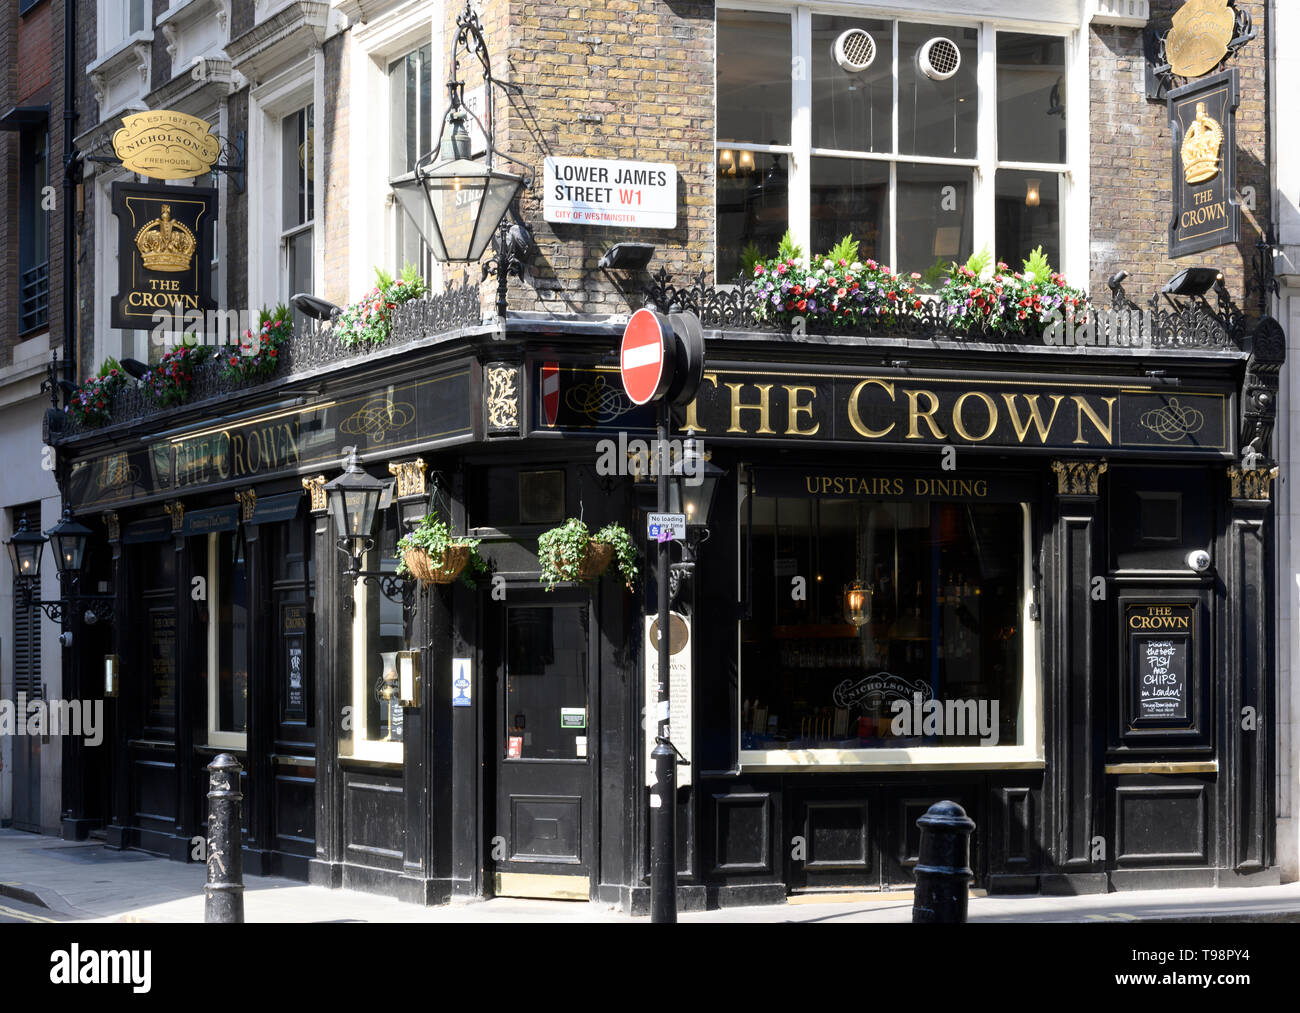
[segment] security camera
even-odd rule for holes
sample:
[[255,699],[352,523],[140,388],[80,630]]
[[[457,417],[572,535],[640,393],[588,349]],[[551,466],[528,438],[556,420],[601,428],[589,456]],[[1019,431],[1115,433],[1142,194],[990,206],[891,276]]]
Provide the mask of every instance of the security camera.
[[69,631],[65,631],[59,635],[58,640],[62,647],[67,648],[71,646],[73,641],[73,634]]
[[1207,572],[1211,565],[1211,558],[1209,553],[1203,549],[1197,549],[1188,553],[1186,560],[1187,566],[1191,569],[1199,573]]

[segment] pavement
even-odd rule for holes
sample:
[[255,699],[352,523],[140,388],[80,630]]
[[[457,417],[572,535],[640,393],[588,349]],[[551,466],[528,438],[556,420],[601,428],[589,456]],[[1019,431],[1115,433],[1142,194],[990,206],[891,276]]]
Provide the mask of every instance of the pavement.
[[[76,842],[0,828],[0,922],[203,922],[205,866],[174,862],[140,853],[112,851],[96,841]],[[280,877],[245,877],[245,917],[247,922],[530,923],[642,923],[611,907],[590,903],[499,898],[427,908],[372,894],[310,886]],[[1144,891],[1077,896],[985,896],[976,891],[969,902],[969,922],[1024,922],[1300,922],[1300,882],[1281,886]],[[854,893],[834,896],[800,896],[785,904],[682,913],[681,923],[910,923],[912,902],[908,893]]]

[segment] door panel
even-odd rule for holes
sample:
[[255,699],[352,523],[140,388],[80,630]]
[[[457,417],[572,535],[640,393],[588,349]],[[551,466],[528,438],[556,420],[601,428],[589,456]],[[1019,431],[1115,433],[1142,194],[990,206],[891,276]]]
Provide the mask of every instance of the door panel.
[[517,596],[500,614],[496,676],[496,826],[491,836],[499,836],[504,847],[488,847],[495,858],[496,892],[503,896],[589,897],[592,868],[594,747],[598,734],[590,717],[595,713],[592,636],[587,596]]

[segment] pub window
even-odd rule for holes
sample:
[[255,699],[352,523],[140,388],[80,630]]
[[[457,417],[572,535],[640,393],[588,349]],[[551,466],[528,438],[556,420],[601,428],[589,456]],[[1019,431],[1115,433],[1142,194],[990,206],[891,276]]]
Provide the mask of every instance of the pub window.
[[246,745],[250,687],[250,658],[248,634],[248,578],[242,532],[225,532],[208,534],[207,557],[208,636],[207,640],[208,686],[208,745],[241,749]]
[[[1039,725],[1033,628],[1029,621],[1029,506],[1023,503],[904,497],[926,478],[860,479],[867,495],[809,495],[796,478],[772,481],[764,474],[762,483],[772,494],[756,495],[741,511],[742,586],[751,596],[752,617],[740,624],[739,756],[742,766],[977,764],[1036,761]],[[807,593],[790,593],[799,576]]]
[[[313,292],[314,159],[314,105],[310,104],[284,117],[281,127],[282,199],[281,243],[283,268],[282,295],[286,301],[292,294]],[[306,327],[306,319],[295,309],[295,326]]]
[[[432,73],[432,45],[427,44],[390,63],[388,71],[390,115],[390,138],[389,174],[392,179],[411,171],[421,157],[427,154],[433,146]],[[394,271],[399,271],[408,263],[418,267],[426,281],[432,275],[432,254],[405,212],[394,201],[390,208],[395,238]]]
[[[752,258],[773,256],[787,226],[807,254],[822,253],[847,233],[859,241],[860,259],[872,258],[901,272],[924,272],[963,260],[984,247],[1010,262],[1040,244],[1060,270],[1063,173],[1068,169],[1065,139],[1066,38],[1059,36],[996,32],[991,24],[955,24],[825,15],[799,7],[789,14],[720,8],[717,15],[716,274],[719,283],[733,282]],[[997,96],[980,94],[981,60],[989,61]],[[1018,187],[1019,203],[1013,207],[1008,195]]]
[[[373,582],[359,580],[353,587],[351,729],[340,742],[340,752],[354,757],[401,763],[403,756],[403,710],[397,699],[396,653],[408,648],[401,603],[385,597]],[[363,570],[391,572],[396,570],[397,523],[394,509],[381,513],[373,548],[363,556]]]
[[18,228],[19,309],[18,330],[20,335],[48,326],[50,277],[49,264],[49,213],[45,208],[45,189],[49,182],[48,163],[48,125],[43,123],[22,132],[19,154]]
[[111,52],[133,35],[143,31],[148,27],[146,5],[145,0],[100,0],[98,22],[100,30],[99,51],[101,55]]

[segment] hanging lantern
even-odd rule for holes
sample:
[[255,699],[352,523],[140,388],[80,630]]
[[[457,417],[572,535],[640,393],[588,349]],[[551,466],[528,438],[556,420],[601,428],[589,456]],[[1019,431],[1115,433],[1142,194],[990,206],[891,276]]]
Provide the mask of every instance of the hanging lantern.
[[844,588],[844,613],[849,622],[856,627],[862,627],[871,621],[871,606],[873,594],[872,589],[859,580],[855,580]]

